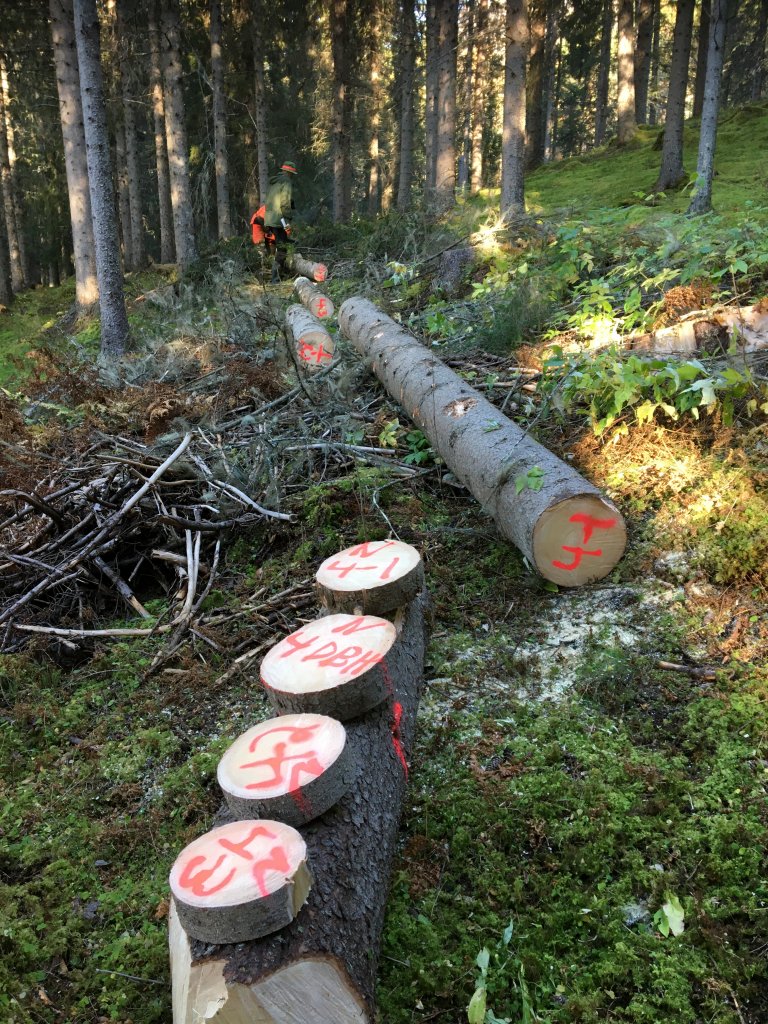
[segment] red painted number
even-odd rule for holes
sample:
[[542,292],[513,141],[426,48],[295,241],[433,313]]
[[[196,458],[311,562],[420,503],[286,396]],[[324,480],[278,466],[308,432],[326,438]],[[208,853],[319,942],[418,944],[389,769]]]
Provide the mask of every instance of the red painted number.
[[[583,533],[583,543],[587,544],[596,529],[608,530],[614,527],[618,521],[614,518],[608,519],[599,519],[584,513],[576,513],[570,517],[569,522],[577,523],[581,525]],[[571,546],[563,545],[562,549],[573,556],[572,562],[568,563],[553,559],[552,566],[567,571],[573,571],[579,566],[584,556],[592,556],[597,557],[602,555],[602,549],[588,550],[580,546]]]

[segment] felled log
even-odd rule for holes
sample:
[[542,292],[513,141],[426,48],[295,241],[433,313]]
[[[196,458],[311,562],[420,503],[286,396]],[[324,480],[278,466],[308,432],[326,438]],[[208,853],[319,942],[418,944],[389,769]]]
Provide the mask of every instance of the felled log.
[[291,304],[286,311],[286,323],[294,341],[297,358],[301,364],[310,370],[316,370],[332,361],[334,350],[334,342],[325,327],[301,304]]
[[331,317],[335,310],[332,300],[325,294],[311,281],[307,277],[299,276],[294,282],[294,289],[301,302],[312,314],[320,320]]
[[190,843],[178,856],[171,870],[169,882],[178,919],[187,934],[207,943],[236,943],[263,937],[291,923],[306,900],[311,884],[311,876],[306,863],[307,855],[305,842],[296,830],[280,822],[269,820],[247,820],[228,823],[214,829]]
[[354,779],[355,767],[350,759],[345,730],[341,723],[326,716],[305,714],[283,716],[260,723],[239,736],[225,753],[218,765],[217,778],[232,815],[240,819],[263,818],[274,819],[297,828],[328,810],[347,790]]
[[293,270],[307,278],[318,283],[322,283],[326,280],[328,272],[326,265],[322,263],[317,263],[306,259],[298,253],[289,256],[289,264]]
[[626,530],[620,511],[590,483],[537,442],[425,348],[413,336],[366,299],[354,297],[344,302],[339,313],[340,328],[369,363],[386,388],[428,438],[452,471],[495,520],[500,532],[514,543],[542,576],[562,586],[573,587],[604,578],[619,561],[626,545]]
[[726,354],[735,341],[740,352],[748,353],[768,349],[768,299],[762,299],[756,304],[735,309],[725,308],[698,314],[671,326],[649,333],[630,335],[622,340],[622,347],[658,356],[690,356],[705,353],[713,355]]
[[422,590],[424,585],[424,571],[420,553],[412,546],[399,541],[368,542],[356,545],[326,559],[317,571],[316,578],[320,598],[324,606],[330,611],[353,613],[358,610],[367,615],[382,615],[406,604]]
[[172,906],[170,920],[174,1024],[305,1024],[371,1024],[374,1015],[373,994],[390,873],[407,779],[407,757],[411,749],[422,682],[426,632],[426,598],[422,595],[396,619],[403,653],[388,701],[347,726],[347,740],[356,762],[362,767],[350,791],[327,813],[302,829],[314,882],[305,905],[294,922],[278,934],[241,945],[215,946],[189,941]]
[[260,675],[270,703],[280,714],[315,713],[346,721],[368,711],[385,700],[391,687],[390,678],[397,673],[400,655],[397,631],[391,622],[380,617],[339,614],[322,617],[294,632],[270,649],[261,665]]

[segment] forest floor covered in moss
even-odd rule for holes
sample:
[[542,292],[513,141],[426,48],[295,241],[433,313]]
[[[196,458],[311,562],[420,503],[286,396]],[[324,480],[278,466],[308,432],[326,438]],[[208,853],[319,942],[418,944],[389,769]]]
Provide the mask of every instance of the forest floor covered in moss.
[[[528,184],[537,215],[506,230],[496,223],[492,195],[464,203],[447,223],[394,215],[344,228],[307,227],[301,241],[330,264],[333,300],[362,292],[376,299],[556,453],[569,460],[616,501],[630,526],[628,553],[607,580],[577,591],[559,591],[533,574],[342,341],[337,369],[288,401],[278,417],[257,411],[296,385],[279,327],[291,288],[262,286],[256,254],[238,241],[210,255],[181,283],[149,272],[128,284],[135,350],[126,365],[128,390],[89,375],[99,336],[93,324],[49,326],[50,314],[65,311],[70,293],[36,294],[2,320],[3,341],[35,353],[0,377],[0,457],[6,478],[86,447],[96,437],[132,438],[166,455],[187,428],[213,436],[225,420],[254,435],[235,465],[254,496],[296,516],[293,524],[269,521],[228,538],[205,609],[211,625],[155,670],[163,636],[95,641],[72,657],[46,637],[0,658],[0,1019],[11,1024],[170,1021],[167,945],[168,871],[177,851],[209,825],[220,803],[214,769],[232,738],[268,713],[255,662],[230,672],[238,652],[281,637],[314,614],[310,582],[321,559],[354,542],[396,535],[423,551],[436,616],[380,963],[378,1000],[381,1024],[461,1024],[471,1003],[487,1022],[761,1024],[768,1019],[767,728],[768,396],[760,362],[748,366],[738,352],[675,379],[666,362],[621,357],[620,336],[685,315],[667,294],[741,304],[766,294],[768,210],[745,205],[742,188],[755,195],[752,143],[737,158],[724,129],[713,216],[688,222],[682,196],[652,197],[653,138],[642,136],[633,155],[607,153],[537,172]],[[279,445],[299,447],[283,481],[247,477],[261,422]],[[477,257],[450,294],[440,287],[440,249],[471,240]],[[155,576],[138,595],[158,622],[175,604],[173,580]],[[172,394],[213,372],[237,384],[198,391],[196,401],[173,405]],[[89,614],[99,624],[128,625],[119,604],[100,597]],[[615,341],[600,357],[569,352],[599,334]],[[388,449],[392,455],[341,454],[333,445]],[[753,133],[768,130],[766,110],[746,111]]]

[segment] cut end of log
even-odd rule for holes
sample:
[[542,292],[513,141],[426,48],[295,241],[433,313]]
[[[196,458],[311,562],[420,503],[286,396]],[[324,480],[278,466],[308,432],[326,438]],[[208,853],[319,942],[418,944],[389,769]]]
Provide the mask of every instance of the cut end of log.
[[397,639],[396,627],[389,621],[377,617],[340,614],[324,617],[291,634],[269,651],[261,666],[261,678],[271,702],[281,712],[314,711],[344,720],[363,714],[387,698],[384,671],[375,671],[388,655]]
[[390,540],[378,542],[366,542],[349,548],[326,559],[317,571],[316,578],[322,602],[329,610],[351,612],[360,609],[366,614],[382,615],[405,605],[422,590],[424,583],[423,563],[418,549],[399,541]]
[[537,521],[533,536],[533,550],[536,569],[547,579],[561,586],[573,587],[596,581],[607,576],[621,558],[626,547],[627,535],[625,523],[619,511],[607,500],[588,494],[566,499],[548,508]]
[[271,933],[290,924],[305,901],[311,885],[311,877],[306,864],[306,844],[297,831],[281,822],[266,819],[239,821],[218,827],[190,843],[177,858],[171,870],[169,881],[180,922],[188,934],[205,942],[221,944],[248,941]]
[[302,305],[292,304],[286,312],[286,322],[296,345],[296,354],[300,363],[310,370],[316,370],[331,362],[335,347],[331,336],[322,324]]
[[259,724],[238,737],[222,758],[218,766],[217,777],[230,809],[238,818],[273,818],[297,827],[324,813],[340,799],[352,780],[346,746],[346,731],[339,721],[322,715],[304,714],[282,716]]
[[317,288],[315,284],[306,277],[300,276],[294,281],[294,289],[303,305],[319,320],[326,319],[334,315],[335,308],[331,299]]

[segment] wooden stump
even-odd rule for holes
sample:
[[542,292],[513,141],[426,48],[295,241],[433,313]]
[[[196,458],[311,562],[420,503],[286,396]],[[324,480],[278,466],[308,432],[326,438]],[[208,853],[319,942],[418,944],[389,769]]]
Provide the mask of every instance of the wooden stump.
[[396,621],[402,654],[391,699],[347,726],[347,741],[356,762],[365,768],[359,772],[349,792],[324,815],[303,828],[314,880],[307,902],[297,919],[280,933],[238,946],[209,946],[187,939],[172,908],[170,916],[170,940],[173,986],[174,1024],[323,1024],[372,1024],[374,1010],[373,992],[392,861],[407,778],[406,758],[411,750],[421,686],[426,638],[425,598],[422,594]]
[[175,861],[169,879],[179,921],[188,935],[207,943],[238,943],[262,937],[290,924],[305,901],[311,885],[311,877],[306,864],[307,851],[304,840],[294,829],[280,822],[269,820],[244,820],[220,826],[195,840],[185,848]]
[[335,310],[332,300],[319,289],[306,277],[298,277],[294,282],[294,288],[301,302],[314,316],[320,320],[331,317]]
[[325,264],[314,262],[306,259],[296,252],[289,259],[289,265],[299,274],[304,276],[309,279],[318,283],[322,283],[326,280],[328,272]]
[[424,587],[423,564],[419,552],[412,546],[399,541],[390,540],[379,542],[366,542],[347,549],[325,560],[315,575],[322,604],[331,611],[381,615],[408,604]]
[[217,777],[230,810],[236,818],[270,818],[297,827],[322,814],[341,798],[354,779],[355,767],[350,760],[344,727],[334,719],[319,715],[287,715],[260,723],[238,737],[222,758],[218,766]]
[[346,721],[368,711],[386,699],[392,688],[392,680],[398,658],[397,630],[391,621],[378,617],[338,614],[320,618],[288,636],[269,651],[261,665],[261,679],[271,703],[279,713],[318,713]]
[[355,297],[343,302],[338,317],[343,332],[366,359],[389,392],[423,431],[450,468],[493,517],[501,533],[513,542],[541,575],[562,586],[573,587],[604,578],[618,562],[626,546],[626,528],[619,510],[593,485],[537,442],[445,365],[408,332],[367,300]]
[[286,323],[294,340],[297,357],[300,363],[310,371],[319,369],[331,361],[334,353],[334,342],[326,329],[309,311],[299,304],[291,304],[286,311]]

